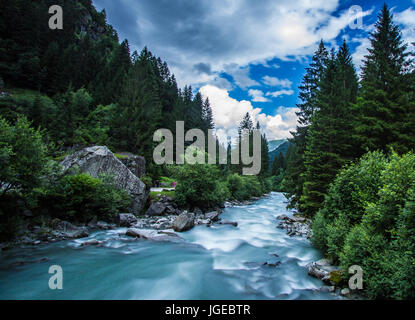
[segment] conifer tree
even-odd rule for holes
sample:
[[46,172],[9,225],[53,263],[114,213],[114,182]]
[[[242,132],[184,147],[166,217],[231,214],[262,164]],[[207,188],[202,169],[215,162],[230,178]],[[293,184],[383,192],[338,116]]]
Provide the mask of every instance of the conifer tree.
[[300,200],[300,210],[311,217],[321,207],[329,185],[333,180],[339,169],[354,157],[354,150],[350,137],[350,133],[353,127],[353,119],[350,105],[356,102],[358,83],[357,77],[349,50],[345,41],[336,55],[332,52],[322,79],[317,97],[317,104],[318,110],[312,118],[309,134],[306,139],[306,149],[304,157],[306,170],[303,194]]
[[410,146],[414,146],[415,140],[408,120],[414,115],[413,111],[410,106],[409,87],[405,75],[408,62],[407,45],[403,42],[401,33],[398,26],[394,24],[392,14],[385,3],[374,29],[370,36],[371,46],[368,50],[369,52],[364,61],[361,93],[356,108],[358,119],[356,123],[356,138],[362,146],[362,151],[379,149],[385,151],[392,147],[399,152],[406,152]]
[[316,101],[321,79],[325,70],[328,58],[328,53],[324,45],[323,41],[321,41],[317,50],[312,58],[312,62],[306,71],[299,89],[300,89],[299,97],[302,102],[296,105],[301,110],[297,113],[299,124],[297,127],[296,132],[292,132],[293,137],[290,141],[292,145],[292,156],[287,158],[288,163],[287,166],[286,177],[283,183],[283,188],[289,201],[289,207],[292,208],[298,207],[300,199],[303,193],[304,174],[305,170],[304,159],[303,160],[306,147],[306,138],[311,119],[318,107]]

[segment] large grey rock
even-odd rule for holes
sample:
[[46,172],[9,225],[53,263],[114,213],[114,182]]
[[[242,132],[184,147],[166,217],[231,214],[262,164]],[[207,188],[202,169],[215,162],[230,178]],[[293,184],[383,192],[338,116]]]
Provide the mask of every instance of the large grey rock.
[[193,213],[184,212],[178,216],[173,222],[173,230],[177,232],[181,232],[189,230],[194,227],[195,223],[195,217]]
[[162,216],[165,212],[166,210],[168,205],[166,203],[158,202],[154,202],[156,203],[152,203],[148,210],[147,209],[146,215],[151,216]]
[[118,216],[118,224],[122,227],[129,227],[133,225],[137,222],[137,218],[132,214],[128,213],[120,213]]
[[211,211],[213,212],[209,212],[205,214],[205,218],[208,219],[213,222],[218,220],[221,213],[220,211]]
[[126,191],[131,197],[130,209],[132,213],[139,214],[145,205],[148,195],[145,184],[136,176],[119,160],[115,156],[106,146],[95,146],[83,149],[68,156],[60,163],[64,171],[66,171],[72,168],[78,167],[81,172],[87,173],[96,178],[103,174],[113,175],[117,187]]
[[125,165],[126,165],[129,170],[135,175],[139,178],[140,178],[145,175],[146,171],[146,162],[145,158],[141,156],[137,156],[130,153],[120,153],[120,154],[126,157],[119,160],[124,164]]

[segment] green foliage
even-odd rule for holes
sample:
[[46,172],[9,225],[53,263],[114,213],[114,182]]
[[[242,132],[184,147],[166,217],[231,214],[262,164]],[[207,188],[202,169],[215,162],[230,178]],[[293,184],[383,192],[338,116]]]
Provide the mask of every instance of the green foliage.
[[325,201],[324,208],[318,212],[313,221],[313,244],[324,251],[328,255],[341,264],[345,271],[352,265],[358,265],[363,267],[365,292],[370,298],[393,299],[412,299],[415,295],[414,289],[415,260],[415,239],[414,235],[415,225],[415,155],[411,153],[401,156],[393,153],[388,159],[379,152],[373,152],[367,154],[357,163],[342,170],[337,177],[331,188]]
[[219,169],[214,165],[192,164],[185,164],[176,168],[176,173],[178,181],[178,184],[175,190],[176,201],[179,205],[186,206],[184,205],[196,206],[202,208],[208,208],[219,205],[225,201],[227,193],[227,191],[224,185],[218,183],[218,178],[220,175]]
[[19,117],[14,126],[2,118],[0,118],[0,186],[1,194],[5,195],[9,190],[14,189],[19,192],[28,193],[34,188],[40,185],[42,176],[45,172],[45,167],[48,160],[46,156],[46,149],[43,143],[41,134],[39,130],[35,130],[29,126],[30,124],[25,117]]
[[110,176],[101,176],[99,180],[85,173],[65,176],[54,185],[44,191],[41,201],[43,208],[47,208],[52,216],[64,219],[74,220],[80,222],[88,222],[95,216],[103,220],[113,220],[120,211],[127,209],[130,202],[129,196],[122,190],[118,190]]

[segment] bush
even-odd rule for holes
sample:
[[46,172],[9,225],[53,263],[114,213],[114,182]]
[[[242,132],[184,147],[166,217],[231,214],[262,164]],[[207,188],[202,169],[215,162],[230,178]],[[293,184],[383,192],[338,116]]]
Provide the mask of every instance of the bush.
[[193,164],[195,165],[185,164],[176,168],[176,173],[178,180],[178,184],[175,190],[176,200],[178,204],[183,206],[188,205],[195,207],[208,208],[222,204],[226,199],[227,193],[223,186],[218,181],[220,174],[219,169],[214,165]]
[[27,193],[36,187],[40,185],[42,176],[45,172],[46,166],[48,160],[46,156],[46,148],[42,141],[42,136],[39,130],[35,130],[30,127],[30,122],[27,121],[25,117],[19,117],[15,125],[11,125],[4,119],[0,117],[0,190],[4,196],[8,190],[14,189],[20,192]]
[[42,203],[42,208],[48,208],[49,213],[54,217],[81,222],[87,222],[95,216],[102,220],[113,220],[120,211],[127,209],[130,202],[129,197],[124,190],[119,190],[115,187],[112,177],[108,176],[101,176],[99,180],[85,173],[78,174],[65,176],[54,186],[44,192]]
[[356,164],[342,170],[336,178],[325,201],[324,208],[318,212],[313,221],[313,243],[328,255],[339,261],[343,269],[347,270],[351,265],[358,265],[363,268],[365,293],[371,298],[384,299],[413,299],[415,295],[415,155],[411,153],[401,156],[394,154],[387,158],[377,151],[367,154]]

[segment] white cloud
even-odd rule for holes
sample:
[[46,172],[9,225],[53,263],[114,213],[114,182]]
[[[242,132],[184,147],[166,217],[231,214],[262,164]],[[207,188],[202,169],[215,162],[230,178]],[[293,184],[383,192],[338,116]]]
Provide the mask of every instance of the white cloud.
[[268,139],[281,139],[291,137],[290,131],[294,131],[297,124],[297,117],[295,113],[299,109],[280,107],[276,110],[276,115],[267,115],[259,108],[254,108],[251,102],[245,100],[239,101],[229,96],[228,91],[211,85],[205,85],[199,90],[205,98],[208,97],[212,108],[213,117],[216,125],[216,131],[219,138],[222,143],[226,143],[228,136],[235,138],[237,135],[239,123],[248,111],[254,123],[258,121],[266,134]]
[[265,97],[264,98],[264,93],[260,90],[251,89],[248,91],[249,97],[250,95],[253,99],[251,100],[254,102],[270,102],[271,100]]
[[[329,43],[357,17],[349,15],[348,8],[336,16],[332,15],[339,7],[340,0],[266,0],[254,5],[249,0],[201,0],[196,3],[192,0],[183,0],[179,2],[166,2],[161,6],[152,0],[123,0],[115,4],[108,0],[94,0],[116,11],[127,12],[136,18],[119,30],[122,35],[128,37],[133,48],[141,49],[145,44],[164,60],[168,61],[181,87],[185,84],[191,84],[195,87],[209,83],[215,78],[210,75],[202,74],[192,66],[201,62],[210,64],[212,73],[217,75],[226,70],[226,66],[234,64],[231,73],[238,85],[247,88],[254,85],[255,81],[250,79],[245,66],[278,58],[284,61],[300,59],[314,52],[321,38]],[[108,14],[117,14],[107,10]],[[369,10],[362,15],[369,15]]]
[[411,7],[399,13],[394,13],[395,21],[399,24],[400,24],[402,28],[401,27],[403,38],[403,40],[409,44],[410,45],[415,42],[415,10]]
[[283,95],[293,95],[294,93],[294,91],[292,90],[286,90],[285,89],[281,90],[272,92],[268,92],[267,91],[266,96],[270,96],[276,98]]
[[239,66],[235,64],[232,64],[225,66],[225,72],[232,76],[235,82],[240,88],[245,89],[249,87],[256,86],[260,84],[256,81],[250,78],[250,68],[248,67],[239,67]]
[[280,79],[276,77],[264,76],[262,80],[264,84],[268,85],[269,86],[276,87],[291,88],[293,82],[287,79]]

